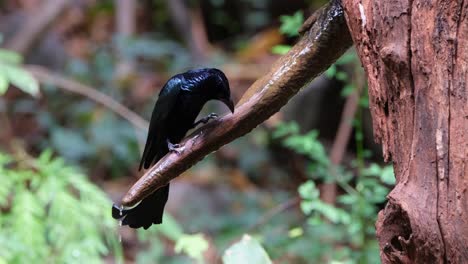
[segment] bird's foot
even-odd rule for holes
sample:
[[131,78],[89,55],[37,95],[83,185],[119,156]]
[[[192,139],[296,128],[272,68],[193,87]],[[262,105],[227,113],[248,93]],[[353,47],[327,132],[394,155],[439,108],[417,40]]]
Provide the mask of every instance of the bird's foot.
[[207,116],[199,120],[193,124],[193,127],[195,127],[202,123],[204,124],[208,123],[211,119],[217,119],[219,117],[216,113],[212,113]]
[[170,152],[174,152],[179,155],[184,151],[185,147],[183,145],[179,144],[172,144],[168,139],[167,142],[168,149]]
[[217,119],[219,116],[215,113],[210,113],[209,115],[203,118],[202,117],[202,122],[205,123],[206,123],[210,120],[213,119]]

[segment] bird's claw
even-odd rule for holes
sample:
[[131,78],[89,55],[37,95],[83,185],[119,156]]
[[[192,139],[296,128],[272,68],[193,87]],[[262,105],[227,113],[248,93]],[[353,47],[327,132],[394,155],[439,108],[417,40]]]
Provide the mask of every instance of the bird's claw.
[[209,120],[213,119],[217,119],[219,117],[216,113],[212,113],[207,116],[203,118],[202,118],[201,122],[205,124],[208,122],[209,122]]
[[170,152],[174,152],[178,155],[179,155],[184,151],[185,147],[183,145],[179,144],[172,144],[168,139],[167,141],[168,149]]
[[200,124],[202,123],[204,124],[208,123],[211,119],[217,119],[219,117],[216,113],[212,113],[207,116],[194,123],[192,126],[194,128]]

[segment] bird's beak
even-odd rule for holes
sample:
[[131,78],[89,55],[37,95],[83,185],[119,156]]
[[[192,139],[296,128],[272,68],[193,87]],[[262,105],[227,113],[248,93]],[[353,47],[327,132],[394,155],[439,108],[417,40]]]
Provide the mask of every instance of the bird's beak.
[[234,107],[235,107],[234,103],[232,99],[224,99],[222,100],[221,100],[230,110],[233,114],[234,112]]

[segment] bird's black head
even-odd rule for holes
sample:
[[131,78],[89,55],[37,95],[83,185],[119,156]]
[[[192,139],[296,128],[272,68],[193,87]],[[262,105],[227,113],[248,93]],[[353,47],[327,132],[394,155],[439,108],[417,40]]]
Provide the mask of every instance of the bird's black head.
[[231,98],[230,88],[228,80],[225,75],[221,70],[213,68],[204,68],[202,69],[191,70],[184,73],[180,74],[184,80],[185,89],[189,90],[194,93],[202,94],[205,100],[218,100],[222,102],[234,113],[234,104]]
[[230,88],[228,80],[224,73],[220,70],[215,68],[211,68],[206,71],[210,74],[210,78],[212,82],[212,87],[210,92],[212,97],[212,98],[209,99],[212,99],[218,100],[224,103],[229,108],[232,113],[234,113],[234,103],[231,97]]

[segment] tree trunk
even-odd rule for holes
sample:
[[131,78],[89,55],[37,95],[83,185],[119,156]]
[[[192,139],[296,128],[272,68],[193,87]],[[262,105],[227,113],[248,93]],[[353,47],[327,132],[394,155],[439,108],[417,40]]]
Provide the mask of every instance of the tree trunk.
[[382,143],[385,160],[393,161],[397,183],[389,195],[387,207],[380,212],[376,226],[383,263],[468,263],[468,144],[467,140],[468,126],[468,98],[467,94],[468,74],[468,1],[460,0],[342,0],[348,24],[360,58],[368,77],[370,101],[375,138]]

